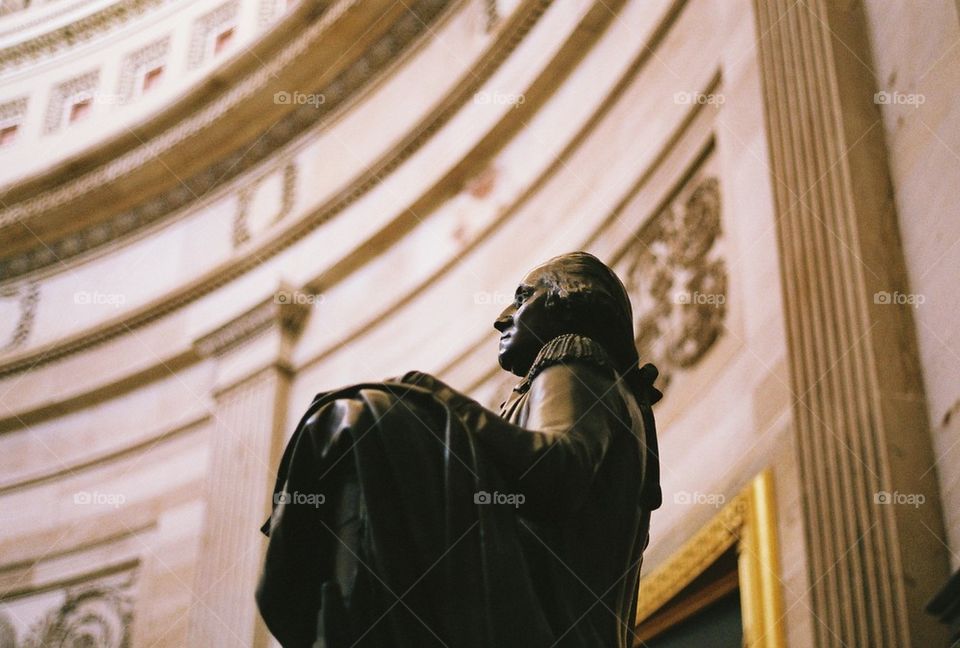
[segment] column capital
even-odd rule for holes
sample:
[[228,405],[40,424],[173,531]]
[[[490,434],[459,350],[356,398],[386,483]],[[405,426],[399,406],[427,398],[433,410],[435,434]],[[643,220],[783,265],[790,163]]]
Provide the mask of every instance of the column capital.
[[270,366],[289,372],[289,357],[296,339],[301,331],[311,305],[307,300],[298,300],[293,297],[303,292],[282,281],[272,294],[228,322],[197,338],[193,345],[198,355],[205,358],[215,358],[218,362],[219,374],[216,381],[218,392],[237,383]]

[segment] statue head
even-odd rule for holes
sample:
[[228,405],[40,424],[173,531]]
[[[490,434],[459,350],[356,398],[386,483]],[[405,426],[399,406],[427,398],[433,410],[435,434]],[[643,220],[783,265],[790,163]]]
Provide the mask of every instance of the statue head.
[[493,325],[501,334],[498,360],[501,367],[519,376],[525,375],[543,346],[557,336],[570,333],[586,335],[604,347],[623,376],[637,365],[638,358],[634,339],[632,310],[627,293],[621,281],[612,270],[596,257],[586,252],[572,252],[551,259],[529,272],[521,281],[516,290],[514,302],[501,313]]
[[644,447],[650,458],[648,468],[650,477],[645,483],[643,494],[644,504],[650,511],[660,507],[662,499],[659,477],[659,461],[654,423],[648,407],[662,399],[662,394],[653,384],[659,372],[651,363],[640,366],[633,328],[632,308],[624,285],[612,270],[593,255],[580,251],[555,257],[530,271],[522,280],[517,288],[514,302],[504,310],[493,325],[501,334],[499,361],[501,367],[519,376],[526,375],[543,346],[557,336],[572,333],[590,337],[605,349],[615,367],[616,372],[645,414],[644,425],[646,432]]

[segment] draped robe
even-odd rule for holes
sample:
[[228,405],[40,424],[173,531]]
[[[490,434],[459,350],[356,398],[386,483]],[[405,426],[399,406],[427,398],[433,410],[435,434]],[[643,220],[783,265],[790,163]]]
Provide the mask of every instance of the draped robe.
[[275,488],[273,514],[261,530],[270,537],[256,599],[265,623],[285,648],[342,646],[495,648],[560,646],[624,648],[630,646],[642,553],[648,541],[650,512],[660,505],[659,470],[651,403],[633,397],[601,347],[588,338],[566,334],[547,343],[499,415],[427,375],[413,372],[399,381],[359,384],[318,395],[299,423],[284,452]]

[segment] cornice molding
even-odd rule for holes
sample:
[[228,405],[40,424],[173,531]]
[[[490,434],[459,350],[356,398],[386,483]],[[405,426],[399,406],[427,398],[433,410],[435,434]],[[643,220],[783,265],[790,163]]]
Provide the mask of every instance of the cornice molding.
[[[381,72],[390,67],[399,54],[418,38],[451,0],[420,0],[356,58],[318,90],[326,98],[321,106],[304,105],[288,111],[280,121],[265,129],[244,128],[245,136],[255,138],[252,146],[247,139],[233,145],[216,161],[152,196],[59,237],[55,232],[47,238],[43,233],[68,213],[103,213],[103,201],[96,197],[105,191],[115,190],[118,182],[132,181],[133,174],[147,173],[147,167],[165,167],[158,155],[169,154],[180,145],[198,146],[197,139],[230,111],[268,85],[277,85],[284,71],[311,46],[355,3],[351,0],[336,4],[264,65],[260,65],[216,99],[181,120],[170,120],[173,125],[155,137],[143,136],[134,148],[98,166],[95,170],[61,183],[44,181],[50,188],[0,211],[0,228],[37,233],[48,239],[33,243],[35,236],[22,237],[28,246],[0,259],[0,282],[8,281],[83,254],[180,213],[271,156],[305,132],[332,117],[349,99]],[[83,200],[98,202],[97,211],[80,209],[76,202]],[[69,169],[82,168],[83,162],[70,163]],[[180,104],[169,109],[171,113],[180,109]]]
[[71,4],[65,0],[61,0],[55,10],[47,12],[43,11],[52,5],[48,5],[40,10],[41,14],[32,17],[26,14],[27,7],[21,7],[0,15],[0,23],[7,23],[0,33],[0,38],[37,26],[82,7],[96,0],[79,0]]
[[[121,0],[101,10],[40,35],[4,48],[0,50],[0,75],[6,75],[33,61],[56,54],[60,51],[87,42],[108,32],[121,27],[133,20],[140,18],[146,13],[162,6],[173,4],[181,0]],[[52,16],[45,16],[40,20],[22,25],[18,25],[11,31],[15,33],[41,23]],[[65,11],[73,10],[75,6],[65,9]]]

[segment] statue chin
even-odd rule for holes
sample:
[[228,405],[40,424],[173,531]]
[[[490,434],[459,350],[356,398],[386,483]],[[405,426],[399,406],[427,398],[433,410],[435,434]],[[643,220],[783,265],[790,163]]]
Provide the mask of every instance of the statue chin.
[[498,363],[501,368],[521,378],[525,376],[526,371],[520,371],[515,367],[513,365],[509,358],[509,354],[505,352],[500,354],[498,357]]

